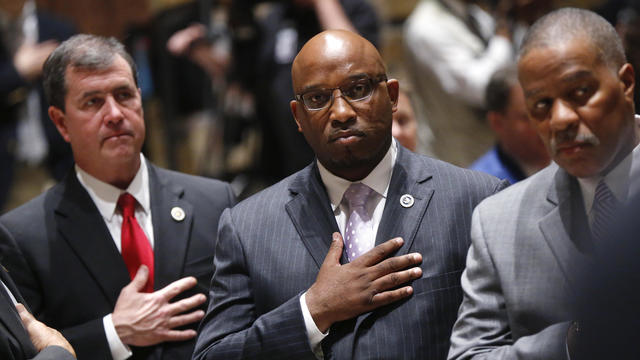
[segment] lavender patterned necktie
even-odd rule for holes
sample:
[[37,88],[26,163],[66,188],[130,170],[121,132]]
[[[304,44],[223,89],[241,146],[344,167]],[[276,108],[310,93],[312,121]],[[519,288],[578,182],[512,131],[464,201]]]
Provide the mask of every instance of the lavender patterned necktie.
[[374,190],[369,187],[361,183],[354,183],[349,186],[344,194],[344,198],[348,203],[350,214],[346,224],[344,240],[345,250],[349,263],[370,249],[370,244],[372,244],[373,232],[373,228],[371,218],[365,209],[365,205],[369,197]]

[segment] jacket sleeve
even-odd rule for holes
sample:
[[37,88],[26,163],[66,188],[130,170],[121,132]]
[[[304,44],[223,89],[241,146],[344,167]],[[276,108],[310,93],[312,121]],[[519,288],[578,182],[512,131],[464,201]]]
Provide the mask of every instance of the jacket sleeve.
[[76,359],[73,355],[63,348],[58,346],[49,346],[36,355],[32,360],[74,360]]
[[214,272],[211,284],[209,308],[201,324],[193,358],[198,360],[229,359],[277,359],[282,358],[315,359],[308,341],[302,313],[299,302],[299,295],[292,298],[270,311],[259,316],[256,312],[256,300],[252,291],[251,269],[246,262],[242,244],[232,220],[232,209],[226,209],[220,220],[218,240],[214,261]]
[[466,268],[462,275],[461,282],[464,294],[463,301],[459,310],[458,318],[452,330],[451,345],[448,360],[487,359],[518,359],[522,360],[547,359],[566,359],[566,336],[570,322],[553,324],[534,334],[521,337],[514,341],[510,328],[506,304],[498,273],[488,250],[485,236],[483,232],[482,209],[483,203],[474,210],[471,232],[472,244],[468,252]]

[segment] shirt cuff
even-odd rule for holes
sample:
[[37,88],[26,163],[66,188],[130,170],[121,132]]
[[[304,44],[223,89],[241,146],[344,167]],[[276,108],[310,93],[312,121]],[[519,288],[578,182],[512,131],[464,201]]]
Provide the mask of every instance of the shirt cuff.
[[107,314],[103,319],[103,324],[106,336],[112,357],[113,360],[124,360],[132,356],[132,352],[130,348],[125,344],[121,340],[117,334],[115,327],[112,321],[112,314]]
[[300,299],[300,303],[303,316],[305,324],[307,335],[310,346],[313,352],[317,359],[323,359],[323,353],[321,345],[321,341],[330,333],[328,329],[326,333],[322,333],[317,327],[313,319],[307,306],[305,298],[306,292],[301,295]]

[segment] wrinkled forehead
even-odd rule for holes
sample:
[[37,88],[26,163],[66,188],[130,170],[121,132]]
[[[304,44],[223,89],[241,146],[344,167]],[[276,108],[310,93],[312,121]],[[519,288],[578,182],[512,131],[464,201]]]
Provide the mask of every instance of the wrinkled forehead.
[[373,45],[356,35],[352,36],[325,34],[325,36],[316,37],[308,42],[299,53],[294,62],[292,69],[292,75],[294,91],[298,92],[304,88],[318,84],[336,85],[354,75],[365,74],[373,76],[385,73],[384,66],[379,54]]

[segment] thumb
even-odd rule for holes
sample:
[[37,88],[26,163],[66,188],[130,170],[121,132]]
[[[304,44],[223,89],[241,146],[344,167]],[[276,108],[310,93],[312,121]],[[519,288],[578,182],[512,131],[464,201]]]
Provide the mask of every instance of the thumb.
[[24,326],[27,328],[31,322],[35,319],[31,313],[25,308],[23,304],[18,303],[17,305],[16,303],[16,308]]
[[149,275],[149,271],[146,265],[141,265],[138,270],[135,276],[131,282],[130,285],[131,285],[135,288],[137,292],[141,292],[144,288],[147,282]]
[[340,259],[342,255],[343,247],[343,240],[342,235],[338,232],[334,232],[332,235],[332,241],[328,252],[323,264],[331,265],[335,265],[339,264]]

